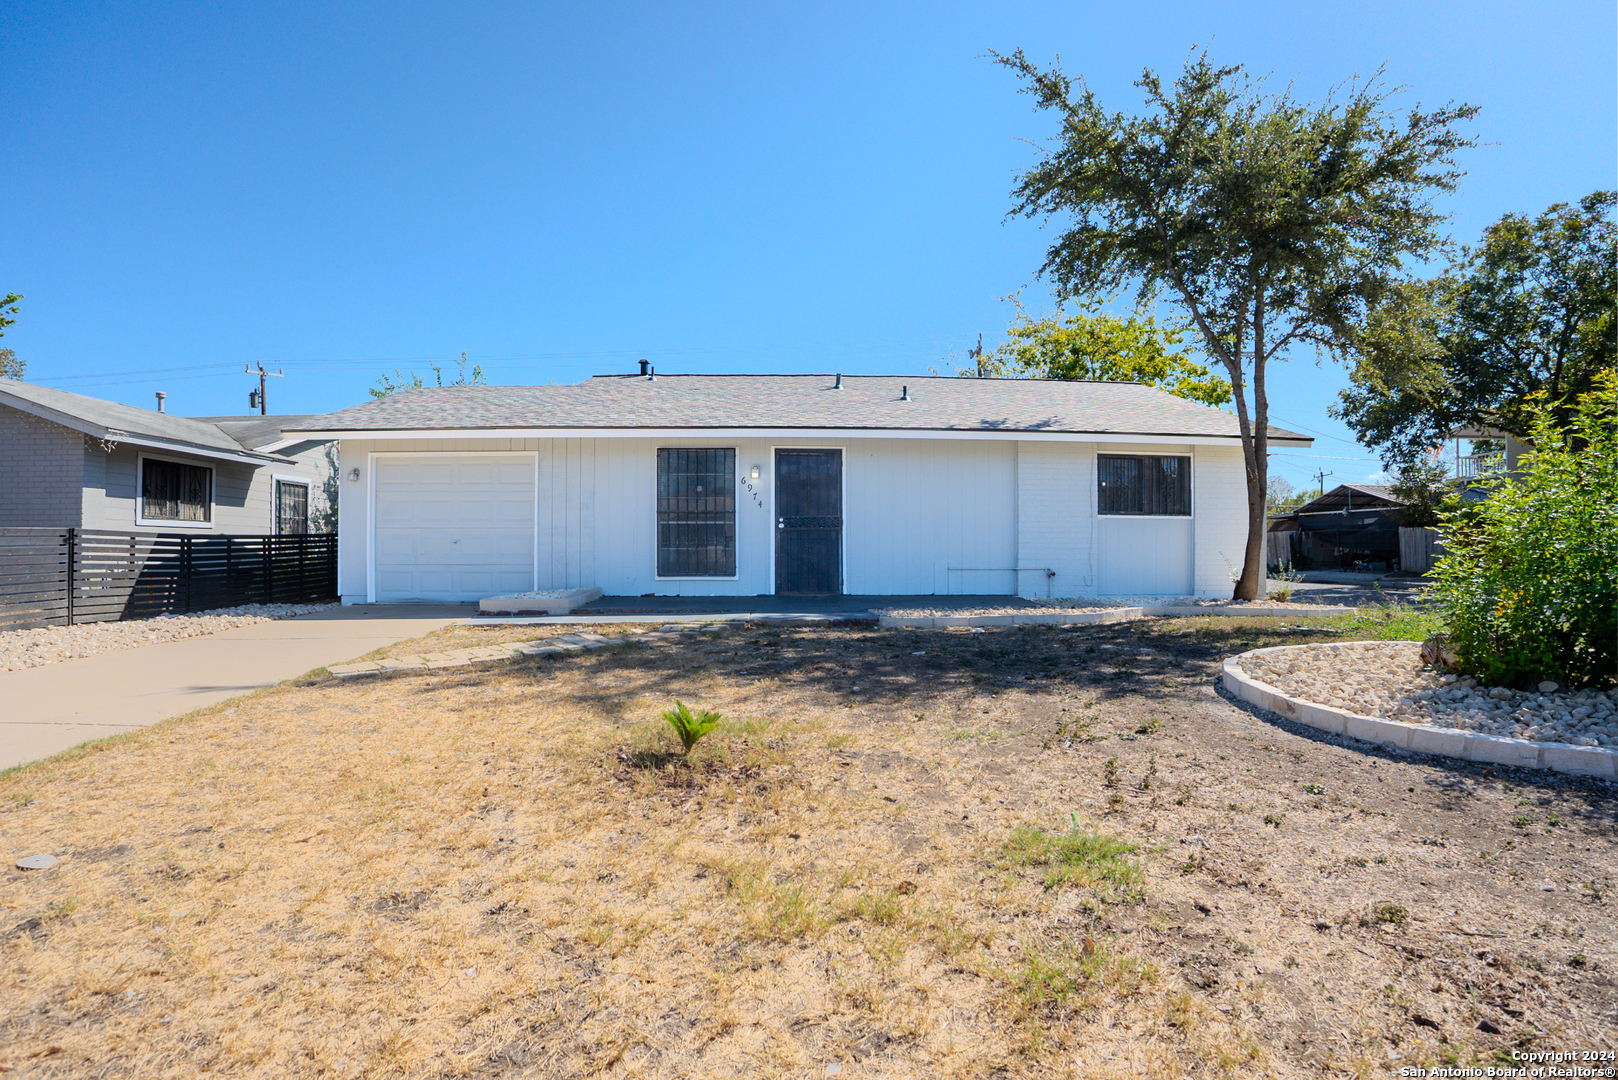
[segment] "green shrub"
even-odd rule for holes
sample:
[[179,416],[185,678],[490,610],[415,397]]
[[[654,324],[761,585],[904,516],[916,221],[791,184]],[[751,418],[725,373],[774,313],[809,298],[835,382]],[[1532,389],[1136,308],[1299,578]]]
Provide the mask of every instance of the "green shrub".
[[1433,570],[1435,597],[1444,610],[1457,667],[1489,684],[1525,686],[1546,677],[1570,686],[1607,685],[1618,675],[1618,429],[1618,373],[1604,372],[1560,427],[1542,400],[1531,404],[1533,450],[1524,456],[1522,476],[1494,479],[1488,499],[1444,512],[1446,555]]
[[698,741],[713,730],[723,720],[719,713],[701,710],[693,714],[683,703],[676,701],[675,708],[664,712],[663,717],[674,729],[681,741],[685,753],[689,754]]

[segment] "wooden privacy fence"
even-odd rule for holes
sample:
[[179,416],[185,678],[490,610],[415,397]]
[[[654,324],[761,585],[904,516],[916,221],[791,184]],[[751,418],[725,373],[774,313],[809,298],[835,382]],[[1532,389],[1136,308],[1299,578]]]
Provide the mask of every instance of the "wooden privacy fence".
[[1414,573],[1426,573],[1445,553],[1439,532],[1430,528],[1401,526],[1399,530],[1400,566],[1402,571]]
[[148,617],[163,613],[183,613],[253,603],[295,603],[331,600],[337,596],[336,534],[269,536],[202,536],[130,534],[95,530],[0,529],[0,628],[19,628]]
[[1266,564],[1268,569],[1275,570],[1291,567],[1296,560],[1294,554],[1294,541],[1298,534],[1294,531],[1266,532]]

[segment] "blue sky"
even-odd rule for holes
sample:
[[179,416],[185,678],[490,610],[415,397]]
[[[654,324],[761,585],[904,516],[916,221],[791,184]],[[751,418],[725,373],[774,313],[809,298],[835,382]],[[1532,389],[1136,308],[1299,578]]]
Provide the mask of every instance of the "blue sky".
[[[1011,316],[1001,297],[1021,287],[1031,309],[1048,307],[1049,287],[1033,278],[1051,234],[1034,221],[1003,221],[1014,176],[1054,127],[983,54],[1020,48],[1086,77],[1109,107],[1137,109],[1141,67],[1175,72],[1194,43],[1317,98],[1334,83],[1384,64],[1411,104],[1464,100],[1481,106],[1462,190],[1442,203],[1463,241],[1507,211],[1530,212],[1615,184],[1615,12],[1609,0],[1548,5],[1403,3],[1321,4],[681,5],[10,3],[0,13],[0,290],[25,294],[20,320],[2,339],[27,362],[31,380],[148,407],[160,388],[177,414],[245,412],[249,362],[286,370],[270,387],[272,411],[324,411],[361,401],[380,373],[466,352],[498,383],[570,382],[649,358],[662,370],[924,373],[984,335],[992,348]],[[1275,422],[1323,434],[1313,454],[1275,459],[1276,470],[1298,484],[1318,466],[1344,480],[1370,477],[1378,466],[1325,411],[1346,379],[1340,368],[1300,356],[1271,375]]]

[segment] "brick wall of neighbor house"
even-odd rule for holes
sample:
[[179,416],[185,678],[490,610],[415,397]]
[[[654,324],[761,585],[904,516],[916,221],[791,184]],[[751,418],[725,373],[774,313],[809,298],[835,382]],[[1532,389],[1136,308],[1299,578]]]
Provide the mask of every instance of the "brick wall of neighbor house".
[[0,404],[0,449],[5,467],[0,469],[0,527],[68,528],[80,525],[80,493],[83,475],[83,436],[78,432]]
[[1242,565],[1247,532],[1247,503],[1245,467],[1241,447],[1197,447],[1194,456],[1194,588],[1197,596],[1229,598],[1233,586],[1230,576],[1232,568],[1239,571]]
[[[1071,597],[1096,595],[1094,495],[1095,446],[1090,443],[1018,442],[1018,566],[1026,569],[1018,575],[1018,594],[1029,597]],[[1056,575],[1050,578],[1032,568],[1054,569]]]

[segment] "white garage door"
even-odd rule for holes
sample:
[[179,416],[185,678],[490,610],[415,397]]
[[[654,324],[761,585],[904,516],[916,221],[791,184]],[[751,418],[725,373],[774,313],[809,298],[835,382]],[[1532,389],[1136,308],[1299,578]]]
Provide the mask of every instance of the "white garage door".
[[533,589],[535,506],[535,464],[532,455],[490,456],[430,455],[375,458],[374,544],[376,601],[381,602],[433,601],[463,602]]

